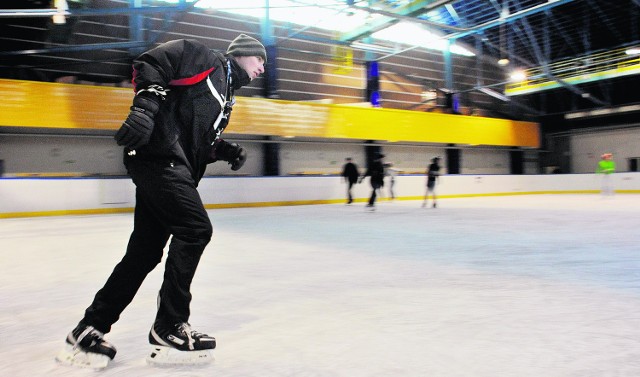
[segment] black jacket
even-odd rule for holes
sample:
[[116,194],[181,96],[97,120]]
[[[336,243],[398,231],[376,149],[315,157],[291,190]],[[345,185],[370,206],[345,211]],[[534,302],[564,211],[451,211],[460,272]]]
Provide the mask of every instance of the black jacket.
[[[232,98],[233,92],[228,83],[228,60],[223,54],[211,50],[203,44],[195,40],[177,40],[163,44],[140,55],[133,63],[133,83],[135,92],[157,85],[167,90],[166,96],[160,102],[160,108],[154,119],[155,124],[149,144],[137,149],[133,156],[125,151],[125,163],[130,159],[156,160],[181,163],[187,166],[196,182],[203,176],[216,135],[214,125],[224,108],[216,97],[208,82],[207,77],[212,86],[219,95],[223,103]],[[220,126],[225,127],[226,123],[222,120]]]
[[348,182],[353,184],[357,182],[359,177],[359,173],[357,169],[357,166],[352,162],[348,162],[343,166],[343,170],[342,175]]
[[370,175],[370,183],[372,187],[377,188],[384,186],[384,167],[381,160],[372,161],[364,175],[365,177]]
[[436,179],[438,178],[439,174],[440,167],[439,164],[434,162],[435,163],[430,164],[427,170],[427,175],[429,184],[430,183],[435,183]]

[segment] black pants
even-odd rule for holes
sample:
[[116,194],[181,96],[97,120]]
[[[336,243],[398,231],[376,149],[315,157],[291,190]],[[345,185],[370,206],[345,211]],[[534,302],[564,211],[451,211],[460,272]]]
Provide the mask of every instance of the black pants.
[[355,185],[357,181],[352,181],[354,182],[349,181],[348,183],[347,181],[347,189],[348,203],[352,203],[353,202],[352,189],[354,185]]
[[382,184],[375,182],[376,183],[371,183],[372,188],[372,192],[368,202],[368,205],[371,206],[375,205],[376,200],[377,196],[377,192],[382,186]]
[[165,267],[164,278],[159,294],[157,319],[170,324],[188,321],[190,314],[189,306],[191,301],[190,286],[202,253],[212,236],[212,228],[210,220],[204,207],[191,174],[185,166],[163,162],[130,161],[126,166],[136,186],[136,205],[134,217],[134,227],[124,257],[116,266],[103,288],[98,291],[92,303],[86,310],[83,322],[93,326],[106,334],[136,294],[146,276],[160,263],[167,242],[172,235]]

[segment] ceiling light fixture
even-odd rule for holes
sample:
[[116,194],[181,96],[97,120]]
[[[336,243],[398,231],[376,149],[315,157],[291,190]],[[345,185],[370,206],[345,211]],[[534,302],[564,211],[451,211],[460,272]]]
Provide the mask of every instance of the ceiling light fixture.
[[66,0],[55,0],[54,5],[56,9],[56,13],[52,16],[52,20],[54,24],[63,25],[61,24],[66,24],[66,19],[65,14],[68,12],[69,8],[68,4]]
[[354,41],[349,45],[353,48],[369,51],[383,53],[395,53],[396,51],[395,49],[384,46]]
[[515,82],[521,82],[526,80],[527,76],[524,70],[514,70],[510,75],[510,79]]

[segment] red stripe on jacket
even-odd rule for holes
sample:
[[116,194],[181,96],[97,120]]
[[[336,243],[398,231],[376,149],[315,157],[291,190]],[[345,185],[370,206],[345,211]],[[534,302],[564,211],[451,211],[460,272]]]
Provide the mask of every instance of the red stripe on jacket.
[[[191,77],[179,79],[171,80],[168,85],[181,86],[186,86],[195,84],[205,79],[209,74],[215,70],[215,67],[210,68],[210,69],[195,75]],[[133,67],[133,75],[132,81],[134,92],[138,92],[137,91],[135,80],[138,75],[138,70]]]
[[179,86],[186,86],[195,84],[203,80],[213,71],[214,71],[215,67],[213,67],[201,73],[195,75],[191,77],[179,79],[171,80],[168,85]]

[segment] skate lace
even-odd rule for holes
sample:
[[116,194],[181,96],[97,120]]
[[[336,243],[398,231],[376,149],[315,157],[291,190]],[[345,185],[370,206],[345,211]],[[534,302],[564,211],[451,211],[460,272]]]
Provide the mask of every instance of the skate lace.
[[92,326],[88,326],[77,336],[76,340],[73,345],[73,349],[75,350],[79,348],[80,344],[85,337],[90,336],[92,343],[101,340],[103,335],[97,330],[93,327]]
[[191,349],[195,349],[194,345],[197,338],[198,339],[201,335],[201,334],[194,330],[192,330],[190,324],[185,322],[178,325],[178,330],[186,335],[190,350]]

